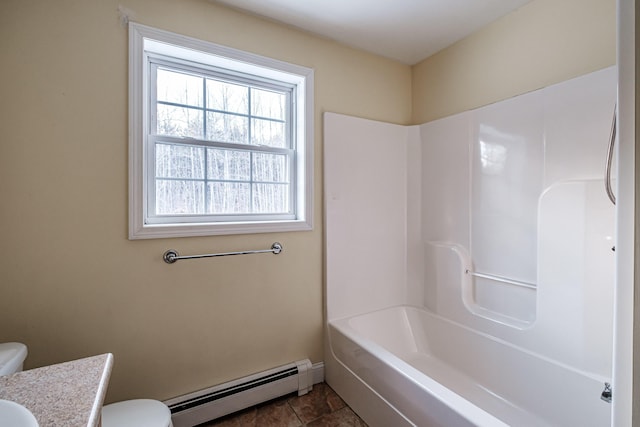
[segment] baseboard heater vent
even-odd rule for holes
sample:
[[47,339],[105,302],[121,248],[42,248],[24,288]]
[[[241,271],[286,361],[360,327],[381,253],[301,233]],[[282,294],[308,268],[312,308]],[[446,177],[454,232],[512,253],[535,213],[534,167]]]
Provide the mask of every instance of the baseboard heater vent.
[[305,359],[212,387],[192,393],[174,398],[164,402],[170,408],[174,427],[191,427],[258,404],[297,391],[299,396],[305,394],[311,390],[314,383],[314,372],[310,361]]

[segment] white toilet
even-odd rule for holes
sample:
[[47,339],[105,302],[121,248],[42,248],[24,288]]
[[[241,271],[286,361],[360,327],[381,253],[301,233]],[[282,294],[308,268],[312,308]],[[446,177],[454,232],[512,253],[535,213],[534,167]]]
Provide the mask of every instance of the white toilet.
[[[105,405],[102,410],[102,427],[173,427],[171,420],[171,414],[169,408],[161,402],[155,400],[145,399],[136,399]],[[0,376],[7,375],[22,371],[24,361],[27,355],[27,346],[21,343],[10,342],[8,343],[0,343]]]
[[0,343],[0,376],[13,374],[13,373],[21,371],[23,368],[23,363],[27,355],[27,348],[25,344],[14,342],[10,342],[6,343]]
[[102,413],[102,427],[172,427],[171,416],[169,408],[161,402],[155,400],[145,399],[135,399],[115,403],[103,406]]

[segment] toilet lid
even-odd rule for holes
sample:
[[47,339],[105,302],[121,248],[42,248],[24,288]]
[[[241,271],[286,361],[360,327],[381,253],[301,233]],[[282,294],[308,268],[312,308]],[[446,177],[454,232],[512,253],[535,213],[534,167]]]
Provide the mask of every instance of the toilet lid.
[[169,427],[171,424],[171,414],[169,408],[161,402],[155,400],[145,399],[138,399],[114,403],[114,404],[105,405],[102,410],[102,427]]

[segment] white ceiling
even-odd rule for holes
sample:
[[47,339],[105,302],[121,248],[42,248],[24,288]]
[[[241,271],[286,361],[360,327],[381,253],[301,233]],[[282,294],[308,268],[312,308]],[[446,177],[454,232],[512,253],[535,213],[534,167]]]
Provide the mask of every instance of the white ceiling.
[[215,2],[275,20],[336,41],[409,64],[414,64],[461,39],[500,17],[519,8],[532,0],[210,0]]

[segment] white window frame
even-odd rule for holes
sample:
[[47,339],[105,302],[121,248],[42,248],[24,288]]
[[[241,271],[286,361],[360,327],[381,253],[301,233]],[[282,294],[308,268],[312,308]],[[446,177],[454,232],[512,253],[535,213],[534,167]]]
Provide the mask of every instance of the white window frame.
[[[284,62],[204,41],[131,22],[129,26],[129,239],[142,239],[294,231],[312,230],[313,224],[313,141],[314,136],[313,87],[313,69]],[[151,171],[155,164],[155,159],[151,157],[150,118],[149,109],[153,107],[148,84],[150,58],[161,56],[223,69],[231,73],[240,73],[280,82],[293,87],[291,119],[294,145],[292,191],[292,215],[286,219],[271,219],[267,216],[258,215],[234,219],[222,217],[222,221],[211,220],[196,222],[157,220],[149,212],[147,207],[150,194],[150,186],[154,185]]]

